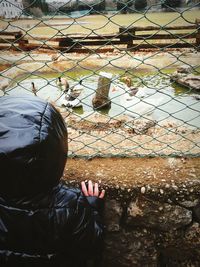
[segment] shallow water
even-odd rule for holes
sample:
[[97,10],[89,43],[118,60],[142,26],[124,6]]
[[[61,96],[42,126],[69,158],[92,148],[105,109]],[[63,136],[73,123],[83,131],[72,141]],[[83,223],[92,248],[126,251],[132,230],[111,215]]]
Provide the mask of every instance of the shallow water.
[[[159,123],[162,123],[168,120],[177,122],[181,125],[192,127],[199,128],[200,124],[200,101],[195,97],[199,97],[199,93],[170,82],[170,74],[150,74],[136,75],[132,80],[134,87],[139,88],[139,90],[136,96],[130,97],[127,91],[127,89],[120,81],[120,75],[115,73],[113,76],[109,96],[111,100],[111,108],[100,111],[100,113],[107,114],[111,117],[116,117],[117,115],[126,114],[136,118],[147,117],[155,120]],[[62,102],[64,97],[62,89],[56,83],[57,74],[48,75],[39,77],[31,77],[23,79],[13,86],[6,90],[6,94],[15,95],[34,94],[32,93],[31,82],[33,81],[37,90],[37,96],[49,101],[55,102],[58,106],[62,106]],[[72,109],[74,112],[79,114],[85,116],[94,111],[92,107],[92,99],[94,96],[98,81],[98,75],[93,75],[91,74],[78,76],[76,71],[76,77],[68,77],[68,80],[71,87],[76,86],[83,89],[81,96],[82,107]],[[78,85],[78,81],[82,80],[82,86]]]

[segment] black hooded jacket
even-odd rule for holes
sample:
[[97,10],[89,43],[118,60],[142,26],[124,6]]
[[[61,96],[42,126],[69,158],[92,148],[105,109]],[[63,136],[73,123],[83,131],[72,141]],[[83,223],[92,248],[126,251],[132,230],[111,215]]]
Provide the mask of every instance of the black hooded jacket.
[[67,187],[61,180],[67,156],[67,131],[63,120],[59,112],[50,104],[36,97],[18,97],[4,96],[0,98],[0,266],[25,267],[44,267],[48,266],[59,267],[67,267],[84,266],[85,261],[96,256],[100,251],[102,244],[103,225],[99,215],[99,211],[101,204],[101,199],[94,197],[84,197],[80,190]]

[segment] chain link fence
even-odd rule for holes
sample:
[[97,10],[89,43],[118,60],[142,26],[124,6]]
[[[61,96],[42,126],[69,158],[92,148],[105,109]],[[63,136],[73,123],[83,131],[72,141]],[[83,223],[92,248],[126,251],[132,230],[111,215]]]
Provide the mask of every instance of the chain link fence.
[[200,153],[200,73],[200,56],[199,52],[200,38],[200,1],[152,1],[63,1],[27,1],[1,0],[0,5],[0,65],[1,75],[0,80],[1,98],[5,95],[18,95],[31,94],[52,102],[61,112],[68,126],[69,138],[69,156],[74,157],[82,157],[91,158],[97,156],[133,157],[156,156],[190,156],[197,157]]

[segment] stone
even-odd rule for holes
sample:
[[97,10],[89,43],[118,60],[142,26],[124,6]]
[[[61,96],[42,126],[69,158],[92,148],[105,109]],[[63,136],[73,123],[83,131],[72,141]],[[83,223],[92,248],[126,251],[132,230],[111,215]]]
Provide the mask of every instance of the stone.
[[133,120],[126,123],[126,128],[127,128],[131,129],[134,133],[139,134],[146,134],[150,128],[155,126],[157,122],[154,120],[144,118],[144,119],[139,118],[134,120]]
[[192,72],[193,69],[191,67],[185,66],[181,66],[183,67],[179,67],[177,70],[177,73],[183,73],[187,74]]
[[175,74],[171,76],[171,80],[174,81],[179,84],[190,88],[196,90],[200,90],[200,75],[187,74],[179,73],[175,73]]
[[119,202],[115,200],[107,200],[105,204],[105,220],[107,231],[112,232],[116,232],[120,230],[120,218],[121,220],[123,210]]
[[200,223],[200,203],[198,203],[198,205],[193,208],[194,216],[195,216],[195,220],[199,223]]
[[135,133],[138,134],[143,134],[147,133],[148,129],[155,126],[156,125],[156,121],[148,119],[136,119],[134,122],[133,128]]
[[[185,233],[184,240],[187,244],[193,247],[195,247],[199,248],[200,244],[200,227],[199,223],[193,223],[192,226],[187,229]],[[199,251],[199,255],[200,257],[200,253]]]
[[161,231],[168,231],[177,229],[185,226],[190,224],[192,220],[192,213],[191,211],[179,206],[166,203],[161,203],[154,201],[147,200],[141,197],[130,203],[127,212],[127,222],[126,220],[127,225],[133,227],[137,226],[141,226],[153,229],[157,229]]
[[193,200],[186,200],[177,202],[180,204],[180,205],[185,207],[186,208],[192,208],[198,205],[199,203],[199,199],[195,199]]
[[145,187],[141,187],[141,193],[144,194],[146,190],[146,188]]
[[[105,247],[104,256],[107,262],[103,262],[102,266],[109,267],[113,266],[114,267],[125,267],[140,266],[157,267],[157,262],[156,239],[156,235],[149,231],[141,231],[135,230],[130,232],[123,230],[117,233],[119,234],[113,233],[108,233],[105,243]],[[108,250],[111,253],[107,254]]]

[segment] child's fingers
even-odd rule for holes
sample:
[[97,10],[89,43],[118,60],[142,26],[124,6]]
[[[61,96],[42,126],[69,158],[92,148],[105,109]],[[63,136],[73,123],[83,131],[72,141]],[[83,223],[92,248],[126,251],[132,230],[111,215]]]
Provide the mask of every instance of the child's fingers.
[[99,196],[99,198],[104,198],[105,194],[105,190],[102,190],[102,191]]
[[82,191],[85,196],[89,196],[88,191],[86,185],[84,181],[81,182],[81,187]]
[[89,180],[88,185],[88,192],[89,196],[93,196],[93,184],[91,180]]
[[94,186],[94,196],[99,197],[99,187],[98,183],[95,183]]

